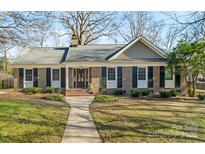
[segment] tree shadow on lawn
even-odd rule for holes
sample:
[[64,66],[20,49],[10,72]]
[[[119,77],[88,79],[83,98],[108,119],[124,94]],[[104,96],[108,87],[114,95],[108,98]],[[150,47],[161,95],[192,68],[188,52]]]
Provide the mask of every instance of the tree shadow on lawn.
[[[113,114],[107,113],[109,112],[97,111],[110,116],[115,116],[117,120],[113,120],[113,121],[106,125],[106,121],[100,122],[95,121],[97,127],[99,131],[109,131],[113,130],[122,131],[129,131],[135,133],[141,134],[144,137],[150,137],[150,136],[154,138],[160,137],[161,138],[167,138],[167,139],[171,138],[187,140],[191,140],[199,142],[205,142],[205,140],[195,137],[189,137],[182,135],[177,135],[157,133],[158,132],[155,131],[164,129],[165,131],[168,129],[184,132],[191,133],[197,133],[197,137],[199,135],[203,135],[205,132],[205,128],[197,125],[197,130],[191,130],[196,128],[196,127],[190,124],[179,122],[173,122],[165,120],[161,120],[153,118],[137,117],[124,116]],[[119,121],[123,124],[123,121],[120,121],[121,119],[126,119],[126,122],[134,122],[140,126],[135,127],[131,127],[126,125],[119,126],[121,125],[114,125],[115,121]],[[114,137],[121,137],[118,135]],[[148,132],[145,132],[149,130],[149,134]],[[123,136],[123,132],[121,135]],[[174,127],[172,126],[175,125]],[[134,136],[137,137],[139,136]]]
[[56,130],[51,131],[38,129],[39,130],[28,130],[24,132],[21,134],[14,134],[0,135],[0,143],[47,143],[51,142],[53,143],[57,143],[61,141],[63,135],[63,131],[61,132],[60,133],[59,128],[54,129]]
[[144,101],[142,100],[147,101],[152,101],[152,103],[156,103],[154,102],[158,103],[158,101],[161,102],[174,102],[185,103],[194,104],[192,103],[196,104],[198,102],[197,100],[193,98],[188,98],[184,97],[180,98],[182,97],[174,97],[168,98],[154,97],[152,96],[148,97],[150,96],[136,98],[134,97],[128,96],[126,97],[121,97],[122,101],[124,99],[137,100]]

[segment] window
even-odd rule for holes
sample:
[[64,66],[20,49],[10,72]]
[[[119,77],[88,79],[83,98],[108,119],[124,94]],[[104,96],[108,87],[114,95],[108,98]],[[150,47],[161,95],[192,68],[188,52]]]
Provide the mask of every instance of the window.
[[115,80],[116,79],[116,75],[115,68],[108,68],[108,80]]
[[32,77],[32,69],[26,69],[25,72],[25,81],[32,81],[33,80]]
[[173,80],[173,70],[169,68],[168,67],[165,71],[165,80]]
[[55,81],[59,81],[60,79],[60,70],[58,69],[53,69],[52,72],[52,80]]
[[138,80],[146,80],[146,68],[138,68]]

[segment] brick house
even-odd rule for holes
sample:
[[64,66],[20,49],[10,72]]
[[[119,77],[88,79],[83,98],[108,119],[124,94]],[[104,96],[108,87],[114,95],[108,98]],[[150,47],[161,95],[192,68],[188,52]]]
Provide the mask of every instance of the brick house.
[[18,79],[18,84],[19,88],[34,87],[45,87],[49,86],[54,87],[60,87],[65,88],[68,92],[69,90],[86,89],[90,84],[94,93],[98,93],[100,88],[110,90],[118,88],[124,89],[126,93],[129,93],[131,88],[149,88],[156,92],[165,88],[176,88],[181,90],[183,94],[186,94],[186,85],[182,74],[174,74],[172,70],[166,68],[166,53],[148,41],[148,40],[141,36],[133,40],[127,44],[114,44],[78,45],[75,36],[72,36],[71,45],[69,48],[34,48],[29,51],[20,57],[13,63],[14,77]]

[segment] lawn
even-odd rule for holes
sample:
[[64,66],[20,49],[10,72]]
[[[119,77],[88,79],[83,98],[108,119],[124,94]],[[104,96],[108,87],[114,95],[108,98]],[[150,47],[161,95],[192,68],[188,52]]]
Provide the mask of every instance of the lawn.
[[38,98],[36,99],[32,96],[32,100],[26,99],[26,94],[22,100],[18,97],[17,99],[13,98],[6,98],[1,95],[0,98],[0,142],[13,142],[17,143],[28,142],[38,142],[36,143],[43,142],[61,142],[70,108],[66,103],[48,101],[42,100]]
[[121,97],[118,102],[103,103],[93,102],[90,107],[92,115],[96,125],[98,131],[103,142],[127,142],[142,143],[146,142],[157,143],[162,143],[166,142],[170,143],[179,142],[205,142],[205,103],[190,99],[172,98],[168,99],[152,98],[148,98],[134,99],[127,97]]

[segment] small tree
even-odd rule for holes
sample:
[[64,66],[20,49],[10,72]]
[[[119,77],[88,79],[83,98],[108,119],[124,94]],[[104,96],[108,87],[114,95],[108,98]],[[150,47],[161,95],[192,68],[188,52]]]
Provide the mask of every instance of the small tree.
[[204,72],[205,64],[205,42],[203,41],[198,41],[194,42],[190,42],[192,43],[184,42],[180,42],[174,50],[175,51],[171,52],[170,53],[168,56],[168,67],[177,68],[179,68],[175,71],[179,72],[182,72],[184,75],[185,79],[188,89],[188,95],[194,97],[196,93],[196,83],[198,79],[199,74],[201,74]]

